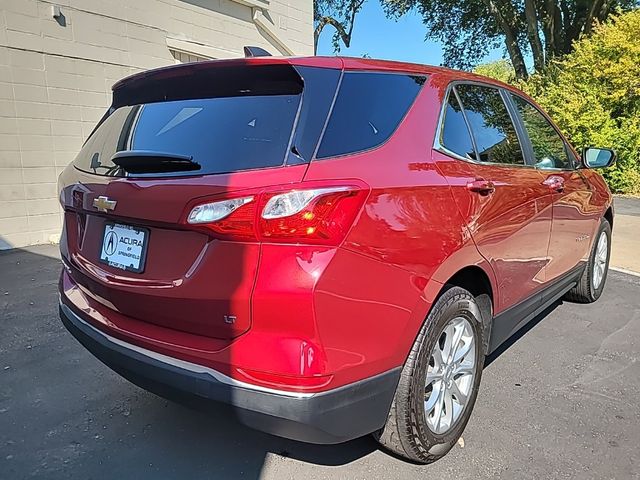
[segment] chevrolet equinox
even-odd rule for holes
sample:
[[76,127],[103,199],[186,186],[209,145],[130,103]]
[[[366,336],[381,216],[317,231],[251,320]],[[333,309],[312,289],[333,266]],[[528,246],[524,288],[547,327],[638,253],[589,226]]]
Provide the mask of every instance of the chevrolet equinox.
[[610,191],[595,167],[608,167],[616,158],[610,149],[586,148],[578,155],[544,112],[521,91],[487,78],[443,68],[367,59],[254,57],[171,66],[130,76],[114,85],[112,104],[75,159],[58,178],[65,223],[61,241],[60,316],[67,329],[100,360],[131,381],[160,395],[194,397],[230,404],[240,422],[273,434],[312,443],[338,443],[371,433],[391,452],[425,464],[445,455],[460,437],[475,404],[485,357],[549,305],[563,298],[586,303],[599,299],[606,281],[614,213]]

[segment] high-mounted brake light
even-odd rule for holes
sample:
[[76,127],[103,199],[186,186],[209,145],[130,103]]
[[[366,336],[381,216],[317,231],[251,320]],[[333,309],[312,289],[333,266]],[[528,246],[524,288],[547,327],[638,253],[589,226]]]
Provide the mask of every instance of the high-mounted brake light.
[[253,195],[210,202],[195,206],[190,212],[187,218],[187,223],[211,233],[220,239],[232,240],[329,245],[339,245],[350,229],[368,194],[368,188],[354,185],[334,185],[324,186],[315,182],[307,188],[299,188],[294,190],[268,189],[257,192]]

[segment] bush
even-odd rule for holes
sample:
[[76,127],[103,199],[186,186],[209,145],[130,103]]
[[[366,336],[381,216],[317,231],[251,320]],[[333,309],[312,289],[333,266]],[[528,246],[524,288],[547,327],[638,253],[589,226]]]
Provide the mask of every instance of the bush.
[[576,147],[591,146],[610,147],[615,149],[618,155],[617,165],[603,172],[612,190],[619,193],[640,194],[640,41],[640,9],[626,13],[614,16],[607,22],[595,27],[592,36],[582,39],[574,44],[574,51],[551,65],[542,73],[533,75],[521,88],[535,98],[552,117]]

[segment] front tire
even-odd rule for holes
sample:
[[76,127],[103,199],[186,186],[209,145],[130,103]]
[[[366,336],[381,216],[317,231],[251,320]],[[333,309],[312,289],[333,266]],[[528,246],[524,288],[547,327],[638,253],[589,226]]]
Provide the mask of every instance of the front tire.
[[569,291],[566,295],[567,300],[579,303],[591,303],[596,301],[601,295],[605,285],[608,271],[611,245],[611,227],[608,221],[604,217],[601,221],[587,264],[578,284]]
[[474,297],[467,291],[459,287],[451,287],[437,300],[420,331],[404,366],[385,426],[375,436],[382,445],[396,454],[419,463],[430,463],[442,457],[456,444],[470,417],[476,399],[484,362],[481,313]]

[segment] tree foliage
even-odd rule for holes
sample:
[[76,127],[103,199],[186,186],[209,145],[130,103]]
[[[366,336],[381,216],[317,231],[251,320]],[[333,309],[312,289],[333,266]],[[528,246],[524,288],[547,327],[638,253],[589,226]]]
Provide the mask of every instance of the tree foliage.
[[509,60],[505,59],[501,59],[499,60],[479,65],[473,69],[473,73],[496,79],[505,83],[514,83],[516,79],[513,66]]
[[340,41],[348,48],[350,46],[351,38],[356,16],[360,11],[366,0],[314,0],[314,51],[317,51],[318,40],[323,30],[327,25],[332,26],[335,30],[332,37],[332,42],[335,54],[340,51]]
[[605,20],[617,9],[629,9],[637,5],[638,0],[444,0],[381,0],[388,15],[397,17],[416,10],[422,17],[427,30],[427,37],[442,43],[444,47],[444,64],[455,68],[470,69],[493,48],[504,45],[511,61],[517,78],[526,79],[529,75],[524,61],[526,54],[531,53],[536,71],[540,71],[554,58],[570,52],[573,44],[582,34],[590,34],[594,23]]
[[521,87],[536,99],[551,115],[573,144],[580,147],[587,146],[613,147],[618,153],[617,165],[604,172],[611,188],[616,192],[640,194],[640,42],[640,9],[625,14],[615,15],[607,22],[595,26],[592,35],[575,43],[573,52],[548,67],[544,73],[535,75],[527,82],[521,83]]

